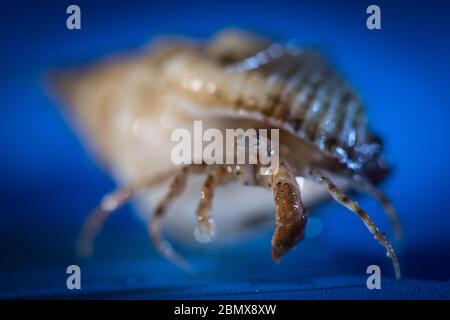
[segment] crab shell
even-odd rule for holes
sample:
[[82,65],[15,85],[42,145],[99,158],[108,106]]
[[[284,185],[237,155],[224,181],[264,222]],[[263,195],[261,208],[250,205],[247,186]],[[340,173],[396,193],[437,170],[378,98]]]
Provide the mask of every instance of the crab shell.
[[[85,141],[119,183],[125,185],[176,169],[170,157],[172,147],[171,134],[175,128],[193,129],[193,120],[203,120],[204,128],[280,128],[280,148],[283,158],[301,172],[312,164],[319,165],[335,177],[341,186],[346,184],[338,178],[360,175],[372,182],[379,182],[388,171],[381,157],[381,143],[368,132],[366,115],[359,98],[317,52],[301,47],[274,43],[267,39],[238,30],[225,30],[204,43],[178,38],[168,38],[157,40],[148,48],[136,53],[111,57],[103,61],[80,69],[61,72],[54,78],[64,101],[69,107],[69,119],[73,119]],[[237,181],[219,188],[214,200],[213,211],[219,235],[237,234],[273,217],[273,200],[269,191],[256,187],[245,187]],[[195,228],[195,211],[203,176],[195,176],[189,179],[186,193],[169,209],[167,225],[174,237],[192,239],[192,232]],[[166,190],[168,182],[162,182],[161,186],[144,193],[138,200],[139,211],[144,218],[151,213],[154,205]],[[298,176],[305,205],[309,207],[326,197],[326,193],[320,186]]]

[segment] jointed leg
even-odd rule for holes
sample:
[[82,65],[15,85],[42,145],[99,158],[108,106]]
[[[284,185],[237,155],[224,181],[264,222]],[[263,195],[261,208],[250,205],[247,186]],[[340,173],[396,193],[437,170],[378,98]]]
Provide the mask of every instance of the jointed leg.
[[274,197],[276,214],[276,222],[275,231],[272,240],[272,256],[275,261],[280,260],[281,256],[286,253],[291,249],[303,238],[307,220],[307,212],[303,205],[301,198],[300,189],[291,168],[285,163],[281,163],[278,170],[272,178],[271,185]]
[[170,203],[180,195],[184,191],[186,184],[188,174],[192,172],[203,170],[203,166],[190,165],[192,166],[184,166],[175,176],[169,188],[169,190],[165,197],[160,201],[152,217],[149,221],[147,227],[151,238],[156,248],[164,257],[185,269],[188,269],[188,264],[175,252],[170,244],[161,238],[161,226],[163,218]]
[[151,180],[144,180],[131,186],[120,188],[104,196],[99,206],[89,215],[84,224],[77,242],[76,251],[77,255],[83,257],[88,257],[92,255],[94,239],[98,234],[107,218],[139,192],[151,187],[160,183],[172,174],[172,172],[167,172]]
[[320,182],[328,191],[335,200],[355,213],[360,217],[366,226],[369,230],[374,236],[377,241],[385,248],[387,252],[387,256],[392,259],[395,272],[396,279],[400,279],[401,275],[399,263],[396,255],[394,250],[391,245],[387,240],[385,236],[377,227],[365,211],[361,209],[357,203],[349,199],[345,194],[341,192],[329,178],[324,175],[318,170],[315,168],[310,169],[310,174]]
[[212,168],[207,177],[202,188],[200,202],[196,212],[199,225],[199,230],[202,234],[207,236],[212,239],[215,235],[215,230],[213,221],[211,215],[211,209],[214,192],[215,187],[222,183],[225,175],[227,174],[227,170],[226,166],[217,166]]
[[134,193],[133,187],[126,187],[125,188],[119,189],[108,194],[103,198],[100,204],[89,216],[85,222],[77,242],[76,251],[77,255],[83,257],[88,257],[92,255],[94,239],[98,234],[107,218],[113,213],[127,202]]
[[398,217],[392,204],[385,194],[379,189],[366,180],[359,176],[353,178],[352,183],[355,187],[357,189],[364,191],[368,193],[376,199],[383,206],[384,210],[391,221],[395,237],[397,240],[401,240],[403,235],[402,228],[400,221]]

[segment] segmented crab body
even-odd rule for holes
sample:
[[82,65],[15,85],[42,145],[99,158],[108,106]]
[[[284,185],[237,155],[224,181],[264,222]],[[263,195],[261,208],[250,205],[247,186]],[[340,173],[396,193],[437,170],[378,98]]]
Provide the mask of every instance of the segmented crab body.
[[[318,52],[289,44],[279,44],[245,33],[232,31],[221,33],[206,44],[177,39],[159,41],[144,53],[122,60],[114,59],[87,70],[69,73],[58,79],[65,97],[97,152],[119,180],[129,186],[108,195],[86,226],[81,247],[88,248],[104,217],[137,192],[165,180],[169,175],[174,176],[168,193],[157,206],[149,231],[162,254],[175,261],[182,261],[171,248],[162,243],[159,235],[160,221],[169,204],[182,193],[188,174],[202,172],[207,174],[197,212],[201,232],[212,235],[211,210],[212,189],[233,180],[243,169],[246,182],[272,189],[274,195],[276,216],[276,229],[272,243],[274,259],[278,259],[302,238],[307,219],[305,207],[314,202],[325,189],[339,202],[358,214],[369,230],[384,247],[394,262],[397,278],[400,274],[397,259],[390,244],[362,209],[343,194],[327,175],[340,178],[348,184],[369,192],[380,200],[396,224],[392,207],[384,195],[372,185],[383,179],[388,169],[381,156],[381,142],[368,131],[366,115],[359,98]],[[170,160],[170,133],[176,127],[189,127],[193,120],[203,120],[210,128],[280,128],[280,169],[271,177],[260,177],[251,166],[209,166],[204,164],[184,167],[179,171]],[[323,189],[300,189],[296,180],[297,175],[323,184]]]

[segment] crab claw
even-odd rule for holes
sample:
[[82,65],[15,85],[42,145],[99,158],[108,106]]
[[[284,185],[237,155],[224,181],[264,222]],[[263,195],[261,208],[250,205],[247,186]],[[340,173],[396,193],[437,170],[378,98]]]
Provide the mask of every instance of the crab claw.
[[281,257],[286,253],[292,249],[299,241],[303,239],[304,235],[305,225],[305,221],[300,219],[290,222],[280,223],[276,226],[274,234],[272,240],[272,259],[277,262],[280,261]]
[[295,246],[304,236],[307,219],[307,212],[301,200],[300,188],[290,167],[283,162],[274,176],[272,185],[275,203],[276,219],[275,231],[272,240],[272,256],[274,261],[279,261],[281,257]]

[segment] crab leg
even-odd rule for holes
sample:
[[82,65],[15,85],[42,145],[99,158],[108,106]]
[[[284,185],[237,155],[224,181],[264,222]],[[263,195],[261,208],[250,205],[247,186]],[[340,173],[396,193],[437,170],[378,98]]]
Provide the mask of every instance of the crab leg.
[[403,236],[402,226],[394,208],[391,202],[387,196],[379,189],[361,176],[356,176],[351,179],[352,184],[356,189],[360,189],[368,193],[378,201],[382,206],[387,215],[391,221],[395,237],[397,240],[401,240]]
[[160,183],[173,174],[173,172],[169,172],[158,176],[155,179],[143,181],[127,187],[120,188],[104,196],[98,207],[92,211],[86,220],[83,226],[78,239],[76,247],[76,254],[81,257],[88,257],[92,255],[93,249],[93,244],[96,237],[99,233],[108,217],[129,201],[133,196],[142,191]]
[[199,225],[199,230],[202,235],[205,235],[212,239],[214,238],[215,234],[214,222],[211,216],[211,211],[212,201],[214,194],[214,190],[217,186],[223,182],[223,177],[227,174],[227,170],[225,166],[218,166],[214,167],[208,175],[203,185],[201,192],[201,196],[199,204],[196,212]]
[[177,197],[181,195],[185,188],[188,174],[192,172],[199,172],[203,171],[205,167],[202,165],[189,165],[183,167],[175,176],[170,185],[169,190],[165,197],[160,201],[147,225],[147,229],[155,247],[160,253],[162,255],[170,261],[185,269],[189,269],[188,263],[176,253],[170,243],[161,238],[162,221],[168,207]]
[[335,200],[355,213],[360,217],[368,229],[373,235],[378,242],[385,248],[387,252],[387,256],[392,260],[394,268],[396,279],[399,280],[401,276],[400,266],[395,252],[392,246],[388,241],[385,236],[378,228],[365,211],[359,207],[357,203],[349,199],[344,193],[339,190],[333,182],[316,168],[310,168],[310,175],[312,176],[326,188],[330,194]]

